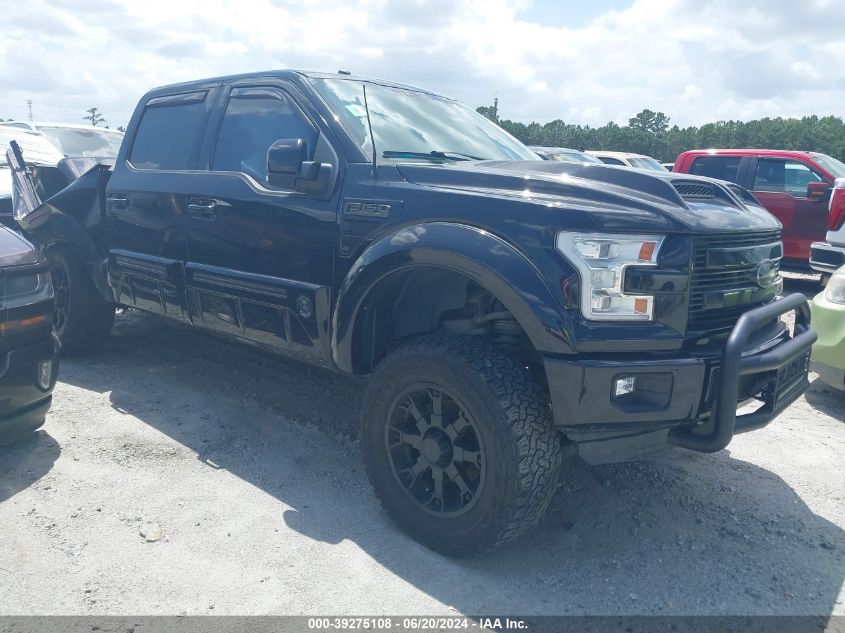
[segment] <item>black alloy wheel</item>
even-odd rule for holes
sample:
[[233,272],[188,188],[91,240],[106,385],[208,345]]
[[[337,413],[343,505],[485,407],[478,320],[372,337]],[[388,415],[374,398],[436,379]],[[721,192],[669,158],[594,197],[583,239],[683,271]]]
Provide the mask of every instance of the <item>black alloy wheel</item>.
[[478,427],[466,408],[462,406],[457,398],[441,387],[425,384],[417,384],[410,387],[394,401],[385,430],[385,440],[394,476],[410,497],[427,513],[442,516],[458,516],[470,510],[481,494],[486,476],[485,453]]

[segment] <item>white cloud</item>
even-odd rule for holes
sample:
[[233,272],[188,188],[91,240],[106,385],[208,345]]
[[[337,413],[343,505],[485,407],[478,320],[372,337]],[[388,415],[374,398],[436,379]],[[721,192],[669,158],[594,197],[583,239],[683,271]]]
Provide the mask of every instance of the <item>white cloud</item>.
[[601,124],[611,119],[622,123],[644,107],[661,110],[679,124],[698,124],[715,119],[808,114],[843,114],[842,89],[845,85],[845,49],[841,43],[839,8],[829,1],[758,0],[741,4],[733,0],[637,0],[627,9],[610,11],[580,28],[554,27],[520,19],[520,11],[530,0],[307,0],[292,2],[265,0],[65,0],[32,0],[7,6],[0,15],[0,74],[5,80],[0,102],[0,116],[25,117],[25,100],[33,99],[36,118],[76,121],[91,104],[99,106],[113,126],[126,122],[139,96],[155,85],[216,75],[284,67],[334,71],[340,68],[430,88],[474,105],[487,105],[498,95],[502,116],[526,121],[565,118],[568,122]]

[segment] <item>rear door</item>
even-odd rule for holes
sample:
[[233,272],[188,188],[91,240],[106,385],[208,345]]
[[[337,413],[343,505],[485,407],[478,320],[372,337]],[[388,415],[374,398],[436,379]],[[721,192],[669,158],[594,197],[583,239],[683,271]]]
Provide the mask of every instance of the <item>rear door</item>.
[[324,359],[328,343],[328,319],[333,273],[333,262],[338,192],[315,196],[270,185],[267,181],[267,151],[279,139],[304,139],[308,159],[332,163],[334,170],[340,170],[339,159],[312,116],[307,113],[307,102],[283,80],[248,81],[228,86],[221,101],[220,120],[210,124],[212,141],[207,158],[208,169],[187,193],[186,212],[189,239],[186,278],[190,314],[194,323],[270,347],[288,349],[317,361]]
[[807,163],[795,159],[758,157],[753,172],[752,192],[755,196],[783,225],[782,237],[784,245],[784,255],[786,259],[809,261],[810,245],[813,241],[823,241],[826,233],[828,209],[828,200],[813,200],[807,197],[807,185],[811,182],[825,181],[826,179]]
[[152,98],[146,103],[127,154],[122,156],[108,185],[106,209],[109,238],[109,280],[117,301],[147,311],[159,313],[182,320],[188,320],[184,283],[184,266],[187,256],[187,238],[185,217],[186,195],[197,166],[198,153],[217,91],[216,85],[201,89]]

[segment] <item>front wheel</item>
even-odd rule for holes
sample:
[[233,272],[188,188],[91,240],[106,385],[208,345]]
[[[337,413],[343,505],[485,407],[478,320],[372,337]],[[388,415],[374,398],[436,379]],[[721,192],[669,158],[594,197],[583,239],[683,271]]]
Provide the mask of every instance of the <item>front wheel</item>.
[[361,442],[366,467],[375,492],[391,518],[415,539],[437,551],[450,556],[469,556],[496,548],[528,531],[543,515],[556,489],[561,457],[560,440],[553,427],[546,395],[515,356],[476,337],[434,338],[425,337],[402,345],[391,352],[375,371],[364,399]]
[[114,305],[102,299],[80,261],[68,248],[59,245],[49,248],[46,253],[54,289],[54,307],[53,324],[62,346],[62,354],[79,355],[96,351],[103,345],[111,330],[115,314]]

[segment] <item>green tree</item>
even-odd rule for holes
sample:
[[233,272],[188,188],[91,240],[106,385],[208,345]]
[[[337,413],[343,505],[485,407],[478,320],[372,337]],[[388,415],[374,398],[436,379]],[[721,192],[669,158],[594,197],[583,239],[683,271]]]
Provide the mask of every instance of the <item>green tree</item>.
[[499,124],[498,109],[498,98],[494,98],[493,106],[481,106],[475,109],[477,112],[481,114],[495,123]]
[[718,148],[763,148],[819,151],[845,161],[845,124],[841,118],[833,116],[807,116],[800,118],[764,118],[745,122],[732,120],[709,122],[698,127],[692,126],[683,128],[670,124],[670,118],[662,112],[645,109],[629,119],[627,126],[621,126],[611,121],[600,127],[574,125],[557,118],[542,125],[536,122],[526,123],[499,118],[498,102],[491,107],[480,107],[479,111],[526,144],[604,150],[628,151],[649,155],[663,161],[673,161],[681,152],[691,149]]
[[102,115],[96,106],[86,110],[86,115],[81,118],[90,121],[92,126],[96,126],[106,122],[105,118]]

